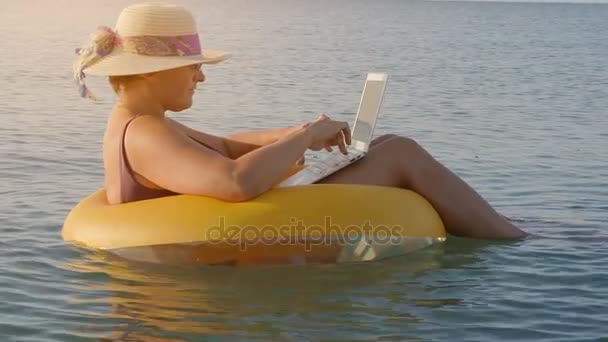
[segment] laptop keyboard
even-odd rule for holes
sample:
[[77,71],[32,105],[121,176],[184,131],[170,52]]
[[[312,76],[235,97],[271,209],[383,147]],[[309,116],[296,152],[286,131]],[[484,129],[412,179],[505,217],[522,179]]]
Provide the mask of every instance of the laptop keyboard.
[[306,167],[279,184],[279,187],[288,186],[307,184],[310,184],[332,173],[353,161],[361,158],[364,154],[363,152],[354,149],[350,150],[348,155],[343,155],[338,149],[331,152],[325,152],[318,158],[316,158],[312,161]]
[[352,159],[356,159],[362,152],[355,150],[350,150],[348,155],[342,154],[339,150],[335,150],[328,153],[324,153],[323,156],[316,160],[309,166],[311,170],[319,174],[324,175],[329,171],[334,169],[340,166],[348,164]]

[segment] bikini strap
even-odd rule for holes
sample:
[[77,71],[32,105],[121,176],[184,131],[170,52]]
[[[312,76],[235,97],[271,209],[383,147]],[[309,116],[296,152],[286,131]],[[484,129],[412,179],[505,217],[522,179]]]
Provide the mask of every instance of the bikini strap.
[[129,126],[135,119],[139,117],[137,115],[132,118],[128,120],[123,129],[123,131],[121,137],[119,149],[120,149],[121,163],[121,167],[124,166],[130,171],[130,173],[133,171],[131,167],[126,154],[125,143],[126,133]]

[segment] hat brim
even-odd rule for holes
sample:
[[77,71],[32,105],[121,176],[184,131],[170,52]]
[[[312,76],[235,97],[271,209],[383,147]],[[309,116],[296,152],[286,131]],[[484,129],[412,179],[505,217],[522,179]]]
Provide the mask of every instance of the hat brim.
[[230,57],[229,53],[218,50],[205,50],[203,55],[193,56],[150,56],[121,52],[123,51],[116,51],[108,55],[98,62],[84,70],[85,74],[108,76],[119,76],[139,74],[161,71],[199,63],[206,64],[215,64],[225,60]]

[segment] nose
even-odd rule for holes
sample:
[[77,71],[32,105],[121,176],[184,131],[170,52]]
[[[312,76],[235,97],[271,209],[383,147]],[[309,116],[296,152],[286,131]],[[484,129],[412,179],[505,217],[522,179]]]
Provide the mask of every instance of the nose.
[[196,81],[199,82],[204,82],[206,78],[204,72],[203,74],[202,70],[199,70],[196,75]]

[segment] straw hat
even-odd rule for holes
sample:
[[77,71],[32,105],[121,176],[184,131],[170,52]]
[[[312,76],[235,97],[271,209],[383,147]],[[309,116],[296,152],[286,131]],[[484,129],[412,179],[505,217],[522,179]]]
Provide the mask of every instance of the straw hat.
[[195,20],[190,12],[181,6],[166,4],[136,4],[125,8],[120,14],[114,29],[102,26],[92,35],[90,43],[83,48],[75,50],[79,56],[74,65],[74,77],[80,88],[81,97],[93,97],[84,84],[85,74],[111,76],[140,74],[170,69],[195,64],[211,64],[220,62],[228,58],[229,54],[223,51],[202,49]]

